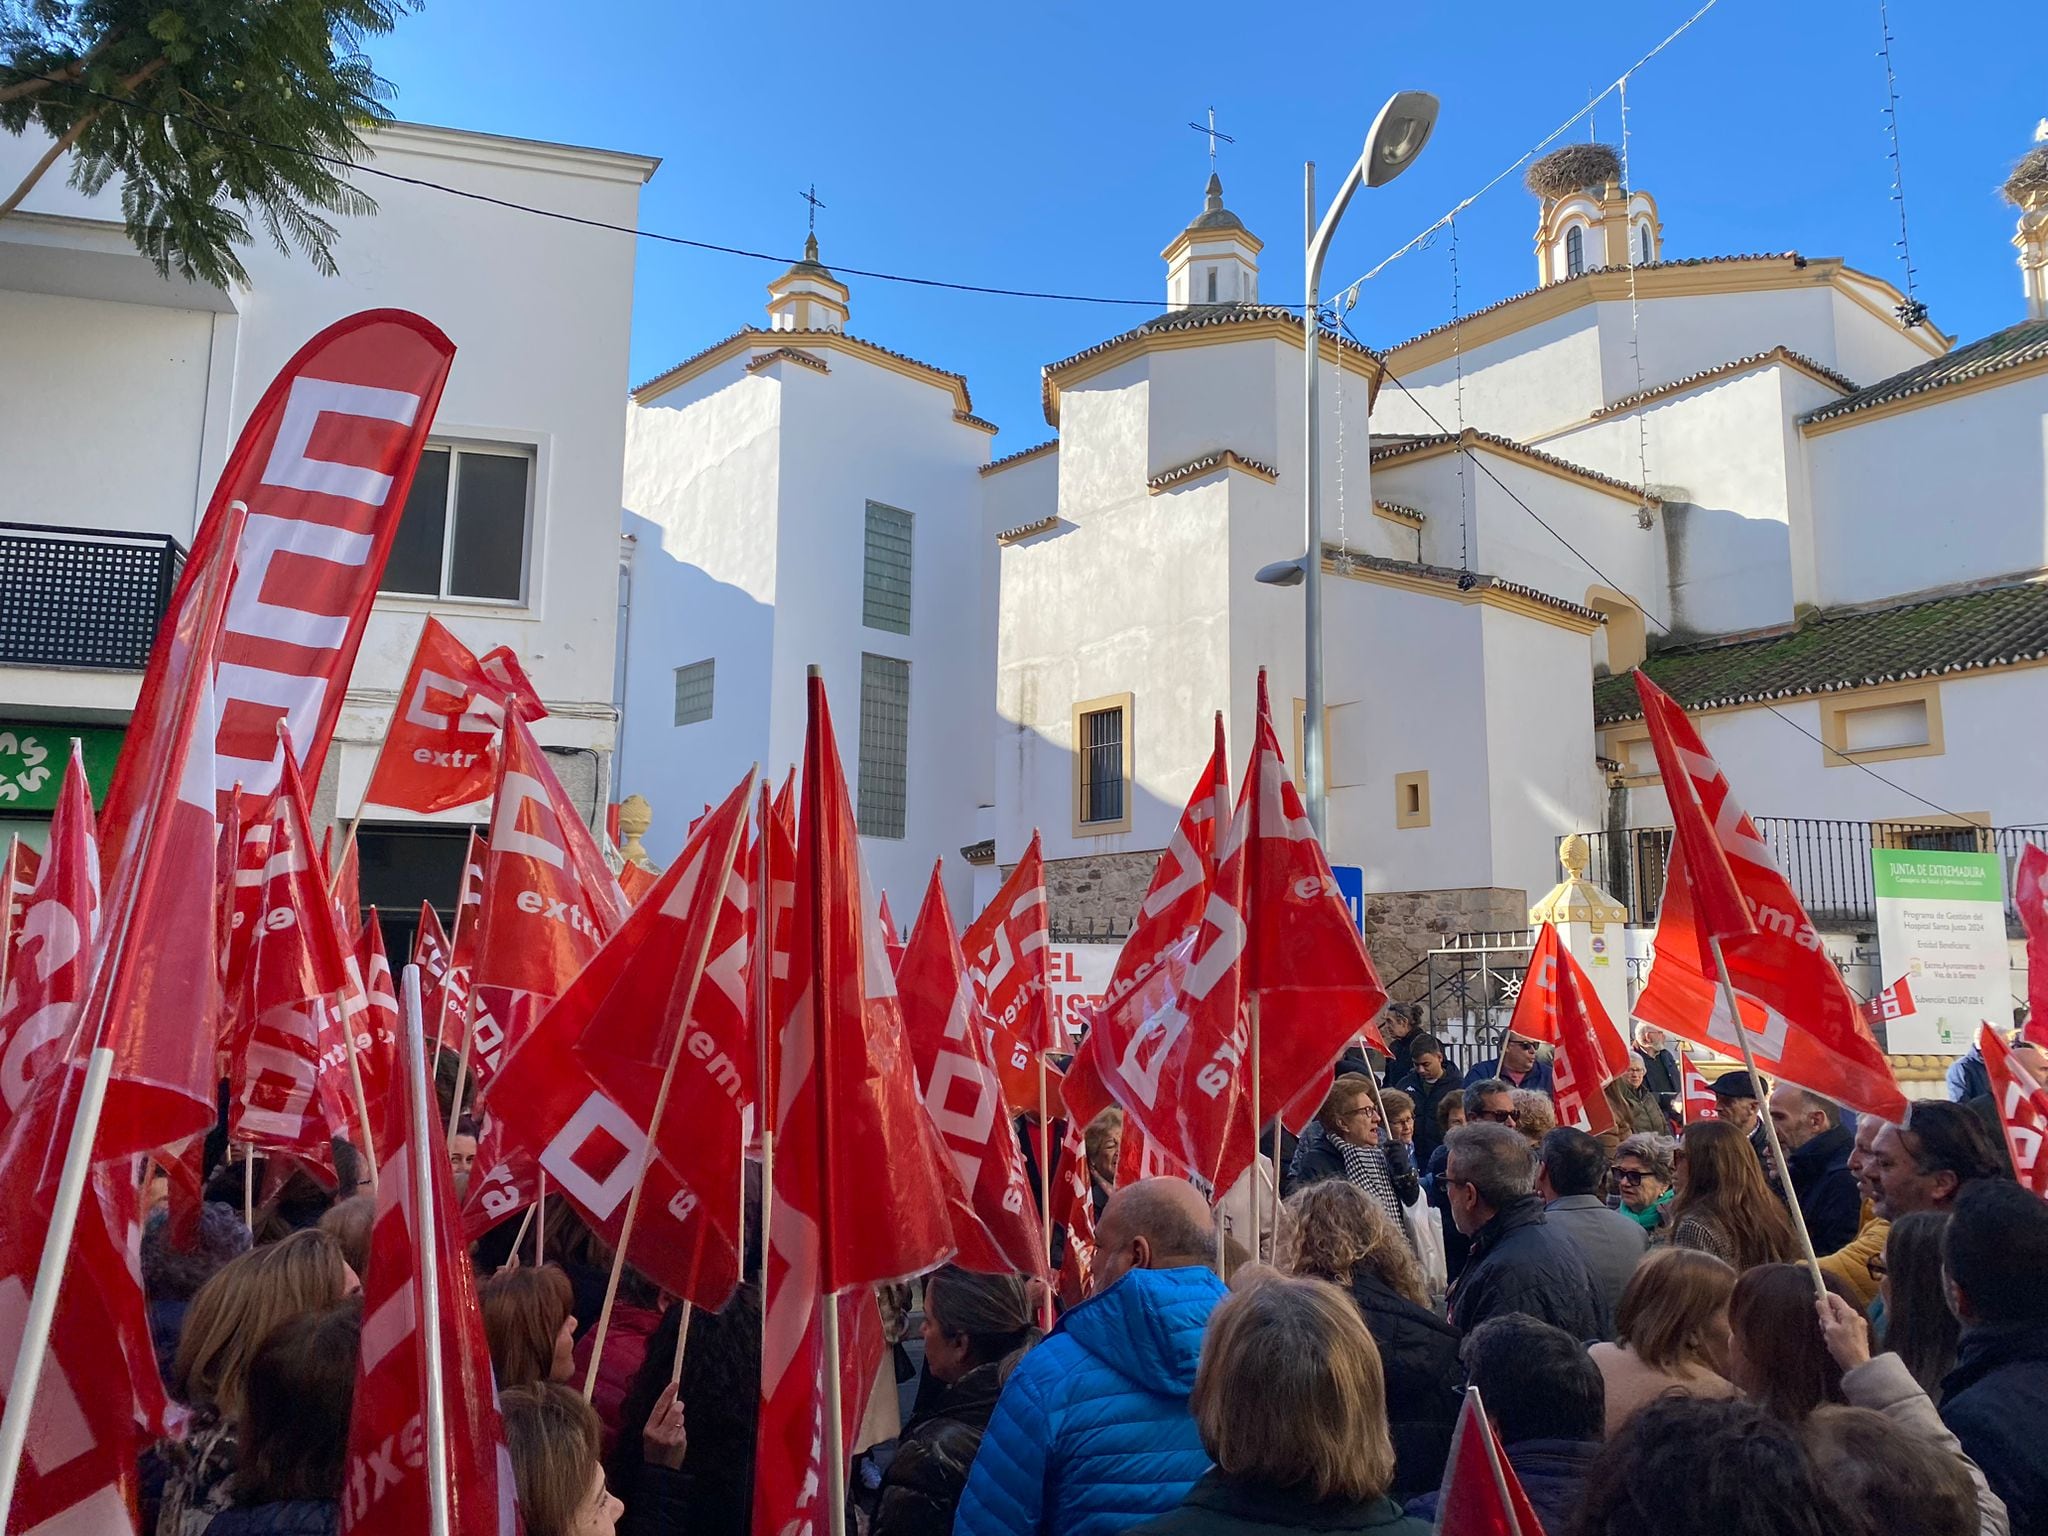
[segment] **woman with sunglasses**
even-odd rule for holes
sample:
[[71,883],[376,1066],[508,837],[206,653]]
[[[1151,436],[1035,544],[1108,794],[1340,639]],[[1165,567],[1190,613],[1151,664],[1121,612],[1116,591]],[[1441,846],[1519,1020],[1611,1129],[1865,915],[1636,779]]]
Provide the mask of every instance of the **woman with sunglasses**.
[[1644,1228],[1654,1245],[1668,1244],[1671,1233],[1670,1209],[1675,1198],[1675,1155],[1677,1144],[1675,1138],[1641,1131],[1624,1138],[1617,1148],[1610,1175],[1619,1199],[1619,1210]]

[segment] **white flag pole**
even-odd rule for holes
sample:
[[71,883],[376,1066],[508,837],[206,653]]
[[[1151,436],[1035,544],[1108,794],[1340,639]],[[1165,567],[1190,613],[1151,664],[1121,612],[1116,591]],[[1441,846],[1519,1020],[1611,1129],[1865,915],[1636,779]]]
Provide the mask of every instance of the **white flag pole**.
[[1250,1205],[1250,1257],[1255,1261],[1261,1260],[1260,1243],[1263,1172],[1259,1167],[1261,1112],[1261,1011],[1258,993],[1254,990],[1249,1001],[1249,1019],[1251,1074],[1250,1109],[1253,1140],[1249,1187]]
[[837,1295],[822,1292],[818,1299],[822,1314],[825,1476],[829,1529],[829,1536],[847,1536],[846,1492],[847,1460],[845,1451],[841,1383],[841,1346]]
[[40,1383],[71,1244],[91,1162],[91,1153],[113,1065],[113,1051],[104,1045],[91,1052],[62,1169],[53,1214],[40,1257],[0,1428],[0,1530],[7,1529],[37,1389]]
[[14,937],[13,909],[16,897],[15,874],[21,840],[19,833],[10,835],[7,841],[4,859],[0,859],[0,999],[6,996]]
[[431,1129],[438,1126],[438,1117],[430,1111],[425,1072],[421,992],[418,966],[409,964],[403,970],[401,991],[405,1061],[414,1137],[412,1178],[418,1248],[417,1263],[421,1290],[419,1320],[426,1374],[425,1424],[431,1536],[448,1536],[451,1529],[439,1283],[439,1257],[434,1208]]

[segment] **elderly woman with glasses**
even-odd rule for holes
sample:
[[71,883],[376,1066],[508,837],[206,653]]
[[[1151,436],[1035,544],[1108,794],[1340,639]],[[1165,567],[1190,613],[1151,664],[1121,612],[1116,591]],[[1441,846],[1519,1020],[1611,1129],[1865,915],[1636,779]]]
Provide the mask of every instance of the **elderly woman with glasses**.
[[1361,1074],[1345,1074],[1337,1078],[1316,1117],[1299,1140],[1291,1166],[1293,1185],[1298,1188],[1327,1178],[1343,1178],[1371,1195],[1398,1230],[1405,1230],[1403,1208],[1417,1202],[1421,1185],[1407,1150],[1402,1144],[1384,1139],[1370,1079]]
[[1617,1148],[1610,1175],[1619,1197],[1621,1211],[1647,1230],[1654,1245],[1668,1242],[1670,1234],[1670,1209],[1674,1196],[1676,1139],[1648,1132],[1640,1132],[1624,1138]]

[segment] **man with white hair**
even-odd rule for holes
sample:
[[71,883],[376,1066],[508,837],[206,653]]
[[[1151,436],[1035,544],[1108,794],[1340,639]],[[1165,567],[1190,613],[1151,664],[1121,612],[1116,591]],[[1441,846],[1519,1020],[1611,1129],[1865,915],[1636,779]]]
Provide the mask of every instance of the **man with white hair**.
[[1682,1093],[1681,1066],[1665,1032],[1646,1024],[1638,1024],[1635,1033],[1635,1054],[1644,1066],[1644,1089],[1655,1097],[1668,1116],[1673,1113],[1675,1099]]

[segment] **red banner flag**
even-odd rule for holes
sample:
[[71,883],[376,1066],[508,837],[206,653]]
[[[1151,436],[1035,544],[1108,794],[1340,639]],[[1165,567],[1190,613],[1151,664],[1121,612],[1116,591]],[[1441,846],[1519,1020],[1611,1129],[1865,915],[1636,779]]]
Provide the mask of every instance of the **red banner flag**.
[[1084,1125],[1113,1100],[1127,1112],[1126,1137],[1136,1130],[1151,1139],[1181,1145],[1179,1081],[1186,1071],[1187,1017],[1172,1006],[1204,920],[1216,874],[1219,848],[1233,817],[1222,715],[1215,716],[1215,747],[1160,859],[1134,928],[1121,950],[1094,1021],[1070,1071],[1064,1095],[1071,1120]]
[[1467,1389],[1454,1432],[1440,1495],[1435,1529],[1456,1536],[1544,1536],[1544,1528],[1513,1468],[1506,1459],[1476,1389]]
[[1007,1113],[989,1050],[988,1033],[978,1015],[943,885],[937,864],[896,975],[906,1033],[926,1107],[950,1154],[966,1204],[953,1210],[952,1228],[959,1250],[955,1262],[969,1269],[998,1274],[1020,1272],[1050,1283],[1049,1265],[1021,1151]]
[[2030,842],[2022,847],[2014,880],[2014,898],[2026,936],[2028,1016],[2021,1035],[2028,1042],[2048,1048],[2048,850]]
[[20,923],[40,873],[42,854],[15,835],[10,837],[6,859],[0,861],[0,956],[11,953]]
[[1687,1124],[1719,1118],[1718,1102],[1711,1088],[1688,1054],[1681,1050],[1679,1056],[1681,1067],[1681,1120]]
[[[774,1132],[779,1095],[773,1022],[787,1013],[794,929],[796,851],[793,812],[793,770],[772,807],[764,785],[757,813],[755,835],[749,855],[750,909],[757,915],[757,941],[750,952],[747,984],[754,1007],[757,1076],[755,1114],[756,1134]],[[755,974],[755,966],[766,963],[769,972],[765,981]]]
[[[735,873],[753,782],[751,774],[699,828],[655,888],[557,998],[532,1033],[512,1049],[484,1099],[493,1124],[517,1158],[538,1168],[608,1242],[618,1246],[631,1193],[644,1160],[648,1172],[627,1257],[668,1291],[714,1311],[738,1284],[741,1159],[751,1072],[742,973],[748,930],[745,882]],[[502,1220],[532,1198],[534,1190],[492,1168],[472,1200],[490,1221]]]
[[[808,681],[809,709],[786,1011],[778,1018],[774,1039],[777,1157],[770,1218],[753,1530],[759,1536],[817,1532],[826,1513],[825,1480],[847,1474],[826,1461],[821,1424],[821,1307],[837,1290],[842,1319],[849,1301],[868,1302],[867,1285],[919,1273],[946,1260],[954,1245],[946,1217],[944,1149],[919,1097],[882,936],[874,890],[865,875],[822,682],[815,674]],[[841,1395],[845,1405],[866,1399],[867,1381],[855,1378]],[[875,1155],[889,1158],[890,1179],[871,1177]]]
[[1541,925],[1509,1026],[1509,1034],[1547,1042],[1556,1047],[1553,1060],[1555,1109],[1559,1123],[1596,1134],[1613,1129],[1615,1121],[1603,1089],[1627,1070],[1632,1053],[1605,1010],[1590,979],[1551,923]]
[[907,948],[907,937],[900,928],[891,911],[887,891],[882,891],[880,898],[880,919],[883,929],[885,946],[892,968],[900,971]]
[[471,830],[455,913],[455,928],[450,936],[448,969],[436,1001],[426,1010],[435,1039],[429,1050],[444,1047],[460,1051],[463,1045],[469,992],[480,931],[484,865],[489,847],[479,832]]
[[335,830],[331,825],[322,836],[321,863],[326,888],[331,892],[337,933],[345,938],[355,932],[362,920],[362,906],[360,890],[360,848],[354,836],[345,838],[337,863],[334,847]]
[[1040,838],[1035,832],[1025,854],[996,895],[970,925],[961,942],[978,1007],[996,1030],[1016,1037],[1037,1054],[1067,1047],[1053,1013],[1048,977],[1049,933]]
[[[474,1272],[464,1240],[441,1126],[416,1120],[413,1094],[402,1084],[392,1101],[387,1142],[379,1174],[369,1265],[363,1279],[363,1322],[340,1511],[341,1533],[427,1532],[431,1526],[427,1440],[430,1393],[438,1396],[448,1470],[449,1536],[515,1536],[513,1475],[504,1441]],[[420,1325],[428,1310],[422,1249],[432,1243],[441,1376],[431,1379]],[[415,1195],[421,1163],[427,1167],[433,1209],[421,1212]]]
[[83,993],[99,907],[99,863],[92,810],[81,750],[76,739],[50,825],[48,849],[15,931],[16,947],[6,971],[5,995],[0,995],[0,1130],[23,1109],[36,1080],[75,1052],[74,1030],[78,1003]]
[[395,980],[389,961],[376,907],[369,908],[352,957],[356,975],[360,976],[362,1011],[356,1020],[359,1070],[372,1126],[380,1153],[386,1145],[387,1126],[396,1124],[397,1099],[405,1089],[398,1066],[400,1017]]
[[547,712],[509,647],[498,647],[479,660],[439,621],[430,615],[423,624],[408,674],[363,797],[367,803],[433,814],[481,802],[493,792],[497,745],[508,710],[527,722],[544,717]]
[[[222,798],[241,785],[245,821],[259,818],[282,773],[281,725],[306,776],[317,783],[336,725],[350,674],[455,350],[446,336],[417,315],[389,309],[368,311],[337,320],[298,350],[255,405],[214,490],[139,695],[136,720],[155,716],[168,638],[219,547],[234,566],[233,588],[212,681],[219,694],[213,750],[215,789]],[[142,813],[142,790],[150,775],[131,729],[102,812],[103,848],[110,868],[124,856]]]
[[476,995],[475,1018],[465,1035],[470,1042],[470,1068],[480,1091],[487,1088],[504,1055],[597,952],[625,914],[624,897],[606,867],[592,837],[523,721],[508,719],[488,848],[485,853],[476,958],[468,983]]
[[[422,901],[415,935],[411,963],[421,971],[421,983],[426,1016],[432,1028],[438,1019],[438,990],[446,981],[452,958],[451,948],[444,927],[430,901]],[[428,1045],[430,1069],[432,1064],[432,1042],[430,1038]]]
[[1063,1307],[1077,1306],[1092,1291],[1092,1273],[1096,1243],[1092,1181],[1086,1155],[1085,1126],[1069,1114],[1059,1155],[1058,1170],[1052,1189],[1054,1215],[1065,1232],[1065,1244],[1057,1278],[1059,1299]]
[[2048,1142],[2048,1089],[2036,1082],[1991,1025],[1980,1025],[1979,1047],[1987,1068],[1990,1086],[2018,1181],[2038,1194],[2048,1198],[2048,1156],[2044,1156],[2044,1142]]
[[[1738,1054],[1745,1034],[1760,1071],[1898,1124],[1908,1103],[1807,914],[1690,721],[1644,674],[1636,673],[1650,736],[1676,825],[1649,980],[1634,1006],[1635,1017],[1693,1042]],[[1718,982],[1710,940],[1718,939],[1742,1018],[1730,1019]]]
[[1910,1015],[1918,1010],[1910,988],[1910,976],[1901,976],[1897,981],[1872,996],[1863,1006],[1864,1021],[1873,1028]]
[[[1263,1027],[1257,1101],[1261,1121],[1325,1085],[1333,1062],[1357,1038],[1385,1056],[1387,1048],[1373,1023],[1388,999],[1305,812],[1298,789],[1279,749],[1263,669],[1258,680],[1256,737],[1239,802],[1247,830],[1244,845],[1247,990],[1271,1028]],[[1253,1155],[1249,1138],[1216,1187],[1229,1189]]]
[[346,955],[335,927],[312,837],[302,781],[288,755],[280,790],[273,798],[268,861],[250,967],[250,1010],[235,1046],[234,1096],[229,1133],[236,1141],[298,1156],[320,1168],[331,1167],[330,1137],[340,1136],[361,1144],[352,1097],[341,1005],[348,982]]

